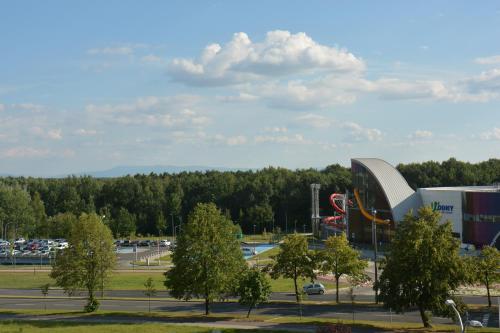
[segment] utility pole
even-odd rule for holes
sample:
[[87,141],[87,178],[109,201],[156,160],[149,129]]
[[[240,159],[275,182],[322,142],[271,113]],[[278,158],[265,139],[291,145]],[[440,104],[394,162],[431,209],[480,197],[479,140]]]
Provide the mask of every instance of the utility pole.
[[375,277],[374,281],[375,285],[374,289],[375,291],[375,303],[378,304],[378,288],[377,284],[378,280],[377,256],[377,242],[376,221],[376,216],[377,212],[373,207],[372,209],[372,213],[373,217],[372,224],[372,240],[374,252],[374,269]]

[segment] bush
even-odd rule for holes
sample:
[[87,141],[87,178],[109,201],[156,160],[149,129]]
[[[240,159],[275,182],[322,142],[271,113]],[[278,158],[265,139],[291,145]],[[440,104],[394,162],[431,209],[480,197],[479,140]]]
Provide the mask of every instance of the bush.
[[100,304],[98,300],[94,298],[91,298],[85,306],[84,309],[85,312],[89,313],[94,312],[98,310]]

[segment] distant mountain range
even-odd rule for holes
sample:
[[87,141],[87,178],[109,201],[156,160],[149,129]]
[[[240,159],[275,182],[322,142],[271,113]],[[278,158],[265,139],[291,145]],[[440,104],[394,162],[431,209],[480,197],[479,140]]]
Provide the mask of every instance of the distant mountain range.
[[171,174],[184,172],[207,171],[245,171],[250,170],[249,168],[243,169],[220,167],[198,166],[170,166],[157,165],[153,166],[117,166],[110,169],[105,170],[101,171],[82,172],[75,175],[80,176],[86,175],[98,178],[120,177],[121,176],[140,174],[147,174],[154,173],[158,174],[165,173],[169,173]]

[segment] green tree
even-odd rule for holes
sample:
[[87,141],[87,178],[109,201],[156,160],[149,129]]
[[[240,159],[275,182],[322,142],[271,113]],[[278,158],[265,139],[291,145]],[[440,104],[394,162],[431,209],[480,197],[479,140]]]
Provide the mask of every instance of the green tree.
[[378,282],[380,297],[385,306],[393,309],[398,312],[402,312],[413,306],[418,307],[422,321],[425,327],[431,327],[428,311],[440,314],[447,313],[449,309],[446,309],[445,300],[464,282],[466,277],[463,263],[459,255],[459,241],[452,236],[452,229],[450,221],[439,225],[441,214],[432,211],[431,207],[423,207],[418,210],[418,216],[414,216],[410,213],[405,216],[404,220],[399,224],[388,254],[382,262],[383,271]]
[[367,261],[360,259],[360,252],[354,249],[350,246],[345,234],[342,233],[337,236],[331,236],[326,240],[324,249],[320,254],[322,261],[321,268],[322,272],[333,273],[336,281],[336,302],[339,303],[339,280],[342,275],[350,275],[354,276],[363,275],[364,270],[368,265]]
[[[135,215],[130,213],[126,208],[120,207],[117,214],[113,217],[109,217],[111,220],[110,227],[116,237],[128,237],[134,234],[135,230],[136,223],[136,219]],[[105,218],[108,219],[108,216]]]
[[308,245],[306,237],[299,235],[297,233],[286,236],[281,244],[279,253],[272,257],[275,261],[270,268],[271,270],[271,278],[276,279],[282,276],[286,278],[291,278],[294,282],[294,287],[297,303],[300,303],[300,295],[298,287],[298,279],[301,278],[315,279],[316,275],[314,271],[317,265],[317,259],[314,253],[308,250]]
[[95,296],[95,292],[99,287],[103,285],[115,264],[116,258],[114,251],[113,238],[110,229],[104,224],[99,216],[95,214],[87,214],[83,213],[72,227],[68,239],[69,247],[58,254],[54,263],[50,275],[55,280],[57,285],[63,288],[65,292],[71,295],[79,288],[86,288],[88,295],[88,302],[85,307],[85,311],[92,312],[98,309],[99,303]]
[[167,222],[162,212],[159,212],[157,215],[155,223],[156,228],[159,236],[161,237],[163,234],[167,227]]
[[271,293],[271,286],[269,281],[265,273],[261,272],[258,268],[253,268],[248,270],[243,274],[242,274],[239,282],[238,293],[239,297],[240,295],[239,303],[245,305],[250,306],[246,317],[248,318],[252,309],[257,305],[267,301]]
[[231,221],[222,215],[219,209],[213,204],[203,204],[199,203],[189,215],[188,222],[182,230],[177,240],[177,244],[172,255],[172,260],[174,267],[165,273],[166,278],[165,284],[175,298],[187,300],[197,295],[202,295],[205,300],[205,312],[208,316],[210,309],[210,305],[213,300],[234,289],[239,275],[246,267],[240,245],[234,236],[235,228]]
[[45,301],[48,294],[49,293],[50,285],[49,283],[42,285],[40,288],[42,295],[43,293],[44,299],[44,308],[46,311],[46,303]]
[[151,311],[151,297],[155,296],[157,292],[156,288],[155,290],[155,285],[152,277],[149,277],[144,284],[145,289],[144,293],[147,297],[148,295],[148,307],[150,313]]
[[0,186],[0,217],[2,220],[2,226],[4,226],[8,223],[12,223],[7,230],[8,235],[5,235],[5,238],[11,237],[15,237],[20,234],[26,237],[32,237],[35,233],[35,219],[31,203],[31,198],[28,192],[18,186]]
[[490,287],[491,283],[500,280],[500,251],[493,247],[489,246],[485,246],[482,250],[480,255],[474,261],[477,263],[475,271],[476,271],[477,280],[484,284],[487,290],[488,306],[491,307],[491,302]]
[[41,237],[49,237],[49,232],[48,221],[43,201],[42,201],[39,193],[35,192],[31,201],[31,206],[33,211],[35,223],[35,233]]
[[70,235],[72,227],[78,222],[78,218],[72,213],[68,212],[69,213],[60,213],[54,216],[48,218],[48,223],[49,233],[50,237],[55,238],[65,238],[67,239]]

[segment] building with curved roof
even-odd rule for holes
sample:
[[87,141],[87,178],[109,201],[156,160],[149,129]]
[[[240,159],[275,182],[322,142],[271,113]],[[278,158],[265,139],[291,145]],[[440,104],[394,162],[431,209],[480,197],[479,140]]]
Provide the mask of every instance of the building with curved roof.
[[352,158],[351,163],[352,180],[356,205],[349,209],[349,236],[353,241],[370,242],[372,235],[372,221],[377,222],[377,240],[382,241],[390,241],[395,229],[408,213],[417,211],[421,206],[426,205],[441,213],[443,223],[448,220],[452,222],[454,235],[461,239],[462,243],[473,244],[477,246],[492,245],[500,248],[500,186],[478,186],[425,188],[413,190],[396,168],[385,161],[377,158]]

